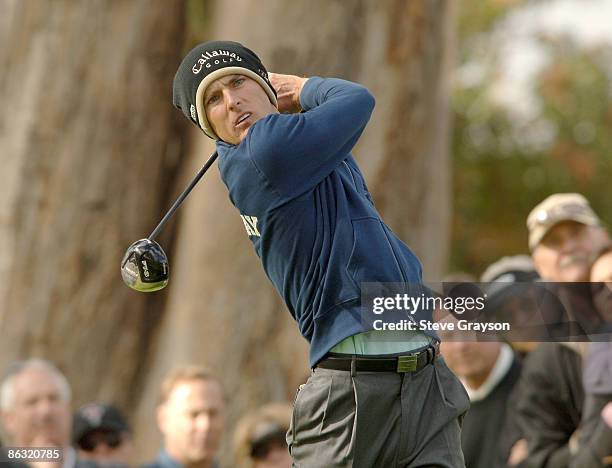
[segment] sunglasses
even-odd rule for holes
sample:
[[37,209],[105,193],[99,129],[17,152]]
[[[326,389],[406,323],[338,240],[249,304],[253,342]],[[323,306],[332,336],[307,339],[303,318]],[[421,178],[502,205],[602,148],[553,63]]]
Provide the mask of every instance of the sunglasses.
[[82,438],[79,442],[79,447],[83,450],[89,452],[94,451],[97,446],[101,443],[103,443],[111,448],[115,448],[119,447],[123,443],[123,439],[120,433],[114,432],[98,432],[89,434]]

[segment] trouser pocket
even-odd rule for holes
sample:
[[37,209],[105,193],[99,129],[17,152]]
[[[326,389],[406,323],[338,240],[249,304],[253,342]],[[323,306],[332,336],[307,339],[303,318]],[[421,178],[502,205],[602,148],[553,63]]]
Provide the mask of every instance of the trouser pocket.
[[323,369],[317,369],[303,388],[299,391],[294,404],[292,423],[291,452],[296,467],[352,467],[351,454],[351,446],[353,439],[353,427],[355,416],[355,397],[349,372],[336,371]]
[[294,397],[292,414],[290,424],[288,431],[286,435],[286,440],[290,454],[291,454],[293,445],[295,440],[294,433],[296,414],[295,408],[299,395],[305,384],[300,384],[296,390],[295,397]]

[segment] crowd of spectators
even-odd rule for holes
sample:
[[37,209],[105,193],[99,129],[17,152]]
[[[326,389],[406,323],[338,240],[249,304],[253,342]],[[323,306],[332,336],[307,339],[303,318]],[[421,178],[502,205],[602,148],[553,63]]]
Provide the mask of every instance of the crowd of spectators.
[[[49,361],[38,359],[29,359],[15,364],[8,369],[0,383],[0,420],[4,445],[0,465],[15,468],[123,468],[134,466],[133,432],[124,413],[114,405],[101,402],[88,403],[71,412],[71,388],[63,373]],[[157,426],[162,436],[163,443],[155,459],[141,466],[145,468],[177,468],[181,467],[218,468],[220,442],[225,431],[227,397],[220,381],[205,368],[197,365],[187,365],[174,368],[166,376],[161,385],[156,413]],[[289,468],[292,462],[284,439],[290,422],[291,407],[287,402],[266,405],[244,416],[235,429],[235,466],[257,468]],[[28,455],[26,448],[60,449],[56,452],[36,451]],[[8,449],[24,451],[23,455],[8,455]],[[21,458],[34,456],[26,461]]]
[[487,310],[496,320],[509,319],[514,326],[513,333],[505,333],[500,341],[461,340],[452,336],[443,336],[442,355],[464,384],[471,400],[471,408],[465,417],[462,432],[462,442],[467,468],[512,467],[586,468],[612,465],[612,349],[610,345],[609,318],[612,311],[612,254],[609,234],[587,200],[579,194],[554,194],[536,206],[527,218],[529,257],[523,255],[501,259],[486,270],[480,279],[489,283],[490,293]]

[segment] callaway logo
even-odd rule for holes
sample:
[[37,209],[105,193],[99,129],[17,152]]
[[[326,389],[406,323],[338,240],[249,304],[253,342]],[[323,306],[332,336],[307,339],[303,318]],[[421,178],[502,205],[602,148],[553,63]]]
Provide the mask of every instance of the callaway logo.
[[225,50],[220,49],[215,51],[203,53],[201,56],[193,66],[191,71],[195,74],[198,74],[202,69],[203,67],[210,68],[213,64],[218,65],[222,63],[230,63],[234,61],[240,62],[243,60],[240,56],[233,52]]
[[257,228],[257,223],[258,221],[257,217],[245,215],[240,215],[246,230],[248,236],[253,236],[260,237],[261,235]]

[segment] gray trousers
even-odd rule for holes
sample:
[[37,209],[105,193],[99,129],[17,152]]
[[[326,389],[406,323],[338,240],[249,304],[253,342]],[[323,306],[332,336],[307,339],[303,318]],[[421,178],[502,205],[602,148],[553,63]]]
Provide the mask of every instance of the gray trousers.
[[351,376],[351,372],[316,368],[296,395],[292,420],[287,439],[294,467],[306,468],[359,467],[390,468],[395,467],[441,467],[456,468],[465,466],[461,447],[460,428],[463,417],[469,407],[469,398],[461,383],[448,368],[441,357],[416,373],[357,372]]

